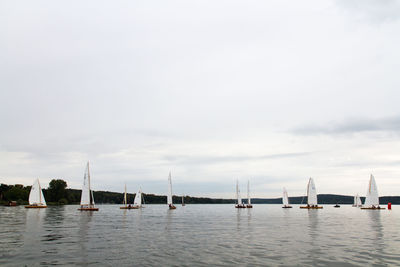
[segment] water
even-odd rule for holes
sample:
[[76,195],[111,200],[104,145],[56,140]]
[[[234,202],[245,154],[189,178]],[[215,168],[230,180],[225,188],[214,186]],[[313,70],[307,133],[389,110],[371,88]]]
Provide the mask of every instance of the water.
[[171,266],[237,265],[248,266],[400,266],[400,206],[395,206],[392,211],[363,210],[343,205],[338,210],[327,204],[323,210],[303,210],[294,205],[292,209],[282,209],[280,205],[254,205],[254,209],[236,209],[231,205],[189,205],[170,211],[166,205],[147,205],[143,210],[120,210],[118,205],[99,205],[100,210],[96,212],[79,212],[76,206],[50,206],[46,209],[26,209],[22,207],[0,207],[0,266],[81,265],[132,266],[136,265]]

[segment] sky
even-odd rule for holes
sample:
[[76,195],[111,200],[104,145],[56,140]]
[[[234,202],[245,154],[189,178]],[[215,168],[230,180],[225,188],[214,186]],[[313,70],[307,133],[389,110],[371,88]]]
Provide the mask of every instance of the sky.
[[125,182],[130,193],[141,187],[145,193],[166,194],[168,172],[172,172],[173,192],[178,195],[233,198],[237,178],[244,193],[249,179],[253,197],[281,197],[283,187],[287,188],[289,196],[305,195],[308,177],[314,178],[318,193],[366,194],[370,173],[374,174],[380,195],[400,195],[400,1],[386,0],[271,0],[267,1],[209,0],[134,1],[128,0],[53,1],[49,0],[27,1],[0,0],[0,183],[31,185],[37,177],[45,188],[52,179],[65,179],[71,188],[81,188],[86,162],[90,162],[93,189],[122,192]]

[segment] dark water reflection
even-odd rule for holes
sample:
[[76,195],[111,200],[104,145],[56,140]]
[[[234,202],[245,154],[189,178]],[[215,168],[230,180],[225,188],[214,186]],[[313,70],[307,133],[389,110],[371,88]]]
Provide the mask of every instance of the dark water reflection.
[[339,210],[326,205],[323,210],[302,210],[295,206],[291,209],[283,209],[278,205],[254,205],[254,209],[236,209],[231,205],[188,205],[169,211],[165,205],[149,205],[141,210],[120,210],[118,205],[103,205],[98,212],[77,212],[77,206],[49,207],[45,209],[25,209],[21,207],[0,207],[0,266],[43,265],[84,265],[133,266],[137,265],[170,266],[229,266],[233,265],[254,266],[400,266],[400,260],[400,207],[396,206],[392,211],[367,211],[343,205]]

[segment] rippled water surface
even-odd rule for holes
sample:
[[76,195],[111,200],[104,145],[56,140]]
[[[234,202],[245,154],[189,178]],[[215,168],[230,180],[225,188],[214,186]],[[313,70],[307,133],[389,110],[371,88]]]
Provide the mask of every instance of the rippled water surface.
[[202,265],[287,266],[400,266],[400,207],[395,206],[392,211],[384,210],[380,211],[362,210],[344,205],[338,209],[326,204],[323,210],[303,210],[294,205],[292,209],[282,209],[280,205],[254,205],[253,209],[236,209],[231,205],[188,205],[171,211],[164,205],[148,205],[141,210],[120,210],[118,205],[99,205],[99,212],[79,212],[76,206],[51,206],[46,209],[26,209],[22,206],[16,207],[0,207],[0,265],[23,266],[60,264],[65,265],[89,265],[128,266],[139,265],[168,266],[175,265],[198,266]]

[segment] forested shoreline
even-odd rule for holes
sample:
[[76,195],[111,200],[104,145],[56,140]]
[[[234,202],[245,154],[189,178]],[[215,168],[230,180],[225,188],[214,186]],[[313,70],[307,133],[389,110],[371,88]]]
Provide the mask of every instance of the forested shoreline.
[[[81,189],[75,189],[67,188],[67,184],[64,180],[58,179],[53,179],[49,184],[49,188],[43,188],[43,193],[48,205],[55,205],[76,204],[80,204],[81,193]],[[25,186],[18,184],[12,185],[0,184],[0,204],[6,204],[10,201],[17,201],[19,205],[28,204],[29,193],[32,186]],[[122,204],[124,193],[104,191],[93,191],[94,199],[97,204]],[[349,196],[332,194],[318,194],[318,203],[323,204],[353,204],[353,196]],[[228,199],[184,196],[184,202],[187,204],[232,204],[237,201],[234,199]],[[167,196],[143,193],[144,204],[165,204],[167,200]],[[282,198],[252,198],[252,204],[282,204]],[[383,205],[389,202],[393,204],[400,204],[400,196],[381,196],[379,202]],[[288,197],[291,204],[299,204],[306,203],[307,199],[305,196]],[[182,196],[173,196],[173,202],[178,204],[182,202]],[[127,194],[128,203],[132,203],[136,194]],[[360,197],[364,201],[364,197]]]

